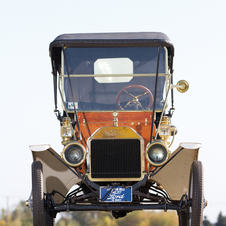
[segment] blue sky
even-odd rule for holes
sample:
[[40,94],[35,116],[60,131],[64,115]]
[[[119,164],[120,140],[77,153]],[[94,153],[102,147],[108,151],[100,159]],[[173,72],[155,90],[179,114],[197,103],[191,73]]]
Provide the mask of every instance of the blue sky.
[[92,0],[39,1],[17,0],[10,1],[2,0],[0,17],[1,43],[0,49],[1,85],[0,93],[1,99],[1,109],[0,113],[1,123],[1,153],[0,176],[5,185],[0,187],[0,207],[6,207],[6,196],[9,196],[10,207],[20,199],[25,200],[29,196],[31,188],[31,176],[30,167],[32,160],[29,145],[48,143],[58,152],[62,150],[59,124],[53,112],[54,107],[51,69],[48,50],[49,44],[55,37],[63,33],[157,31],[166,33],[174,44],[175,48],[174,73],[174,82],[184,78],[189,82],[190,88],[188,92],[183,94],[175,92],[175,105],[176,109],[172,121],[179,131],[171,150],[176,149],[180,142],[199,142],[203,144],[199,158],[204,163],[205,177],[205,195],[210,204],[204,212],[212,222],[216,221],[217,215],[221,211],[226,215],[225,205],[226,199],[224,194],[226,183],[224,174],[226,153],[224,148],[226,121],[225,91],[226,31],[225,25],[226,17],[225,11],[226,5],[226,0],[186,1],[174,0],[170,1],[164,0],[155,1],[151,0],[104,0]]

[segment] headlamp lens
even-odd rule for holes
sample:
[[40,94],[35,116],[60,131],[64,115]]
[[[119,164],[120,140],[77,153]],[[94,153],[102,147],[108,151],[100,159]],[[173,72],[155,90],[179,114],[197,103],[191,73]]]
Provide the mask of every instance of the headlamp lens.
[[156,147],[158,148],[152,150],[149,157],[150,157],[151,160],[155,162],[161,162],[163,160],[164,156],[164,151],[160,148]]
[[148,148],[147,152],[147,156],[148,160],[151,164],[155,166],[159,166],[165,163],[168,157],[168,153],[167,149],[163,144],[159,143],[155,143],[153,144]]

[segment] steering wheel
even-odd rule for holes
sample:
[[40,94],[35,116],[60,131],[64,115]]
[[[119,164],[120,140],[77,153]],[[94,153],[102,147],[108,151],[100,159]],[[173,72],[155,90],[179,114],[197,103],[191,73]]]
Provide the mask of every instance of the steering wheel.
[[[138,106],[140,106],[143,110],[148,109],[150,109],[153,103],[153,96],[150,90],[147,88],[141,85],[131,85],[123,88],[119,91],[116,97],[116,104],[120,110],[124,110],[127,106],[131,106],[136,105],[138,109]],[[124,107],[121,106],[120,101],[120,97],[123,92],[127,93],[128,95],[132,97],[133,98],[129,101],[127,103]],[[138,98],[145,95],[148,94],[150,101],[147,107],[145,108],[142,106]],[[141,89],[145,91],[144,93],[137,96],[135,96],[127,91],[128,89],[132,89],[130,88],[137,88]]]

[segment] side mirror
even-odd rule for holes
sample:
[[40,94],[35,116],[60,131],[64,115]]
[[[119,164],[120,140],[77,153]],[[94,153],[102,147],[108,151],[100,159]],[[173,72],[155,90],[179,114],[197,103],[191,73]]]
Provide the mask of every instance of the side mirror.
[[178,80],[176,87],[178,91],[182,93],[186,92],[189,88],[189,83],[185,80],[180,80],[179,82]]

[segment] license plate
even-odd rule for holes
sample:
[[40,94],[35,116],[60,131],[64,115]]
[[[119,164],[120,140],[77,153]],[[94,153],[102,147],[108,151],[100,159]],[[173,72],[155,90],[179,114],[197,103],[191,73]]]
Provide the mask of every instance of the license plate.
[[132,187],[130,186],[126,187],[118,186],[114,187],[110,186],[111,187],[100,187],[100,198],[102,202],[132,202]]

